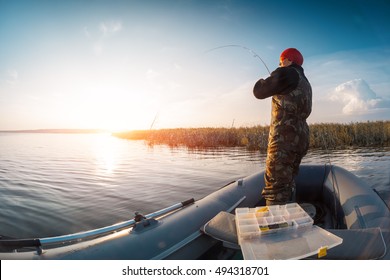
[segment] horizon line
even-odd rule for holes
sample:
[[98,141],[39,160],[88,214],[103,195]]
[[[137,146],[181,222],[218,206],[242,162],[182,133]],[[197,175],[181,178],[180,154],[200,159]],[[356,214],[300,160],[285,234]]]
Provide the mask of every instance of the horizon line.
[[[223,126],[214,126],[182,127],[169,128],[141,129],[131,129],[117,130],[113,131],[109,129],[89,128],[64,128],[34,129],[30,129],[0,130],[0,133],[74,133],[74,134],[78,133],[82,134],[105,133],[113,133],[133,131],[146,131],[151,130],[174,129],[186,129],[209,128],[227,128],[227,129],[231,128],[254,127],[258,126],[265,127],[270,125],[265,125],[257,124],[259,125],[243,126],[237,127],[233,126],[229,127]],[[341,125],[349,125],[365,123],[390,122],[390,120],[366,120],[368,121],[345,122],[324,122],[308,123],[309,127],[312,125],[330,124]]]

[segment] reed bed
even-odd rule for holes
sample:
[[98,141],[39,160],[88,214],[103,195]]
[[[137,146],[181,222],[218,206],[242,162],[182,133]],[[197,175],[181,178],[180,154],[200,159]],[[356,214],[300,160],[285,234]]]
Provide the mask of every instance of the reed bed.
[[[210,127],[202,128],[179,128],[175,129],[143,130],[131,131],[116,133],[114,135],[121,138],[132,140],[145,140],[148,145],[167,145],[171,147],[186,147],[190,149],[201,149],[227,147],[244,147],[249,150],[255,150],[266,151],[268,140],[269,126],[254,126],[252,127],[226,128],[214,128]],[[310,124],[310,148],[319,149],[343,149],[357,147],[386,147],[390,146],[390,121],[377,121],[373,122],[362,122],[345,124],[329,123]]]

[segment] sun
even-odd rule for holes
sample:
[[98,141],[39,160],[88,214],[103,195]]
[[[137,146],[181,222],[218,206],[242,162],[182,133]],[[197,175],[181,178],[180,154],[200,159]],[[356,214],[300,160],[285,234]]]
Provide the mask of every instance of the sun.
[[99,129],[106,131],[110,133],[114,133],[124,131],[135,130],[137,126],[136,122],[130,121],[125,121],[119,118],[118,119],[112,118],[113,119],[108,118],[103,120],[102,121],[99,125]]
[[73,105],[73,114],[75,117],[74,121],[78,122],[78,126],[102,130],[109,132],[113,132],[149,129],[156,116],[159,109],[157,102],[153,100],[151,100],[146,96],[122,95],[115,95],[103,94],[99,96],[91,96],[82,100],[77,100],[76,104],[79,105],[75,108]]
[[84,121],[88,123],[88,127],[103,130],[111,133],[123,131],[136,130],[140,130],[149,129],[154,120],[157,113],[147,107],[143,106],[137,108],[129,106],[129,108],[124,108],[119,105],[115,106],[100,108],[89,108],[89,113],[85,117]]
[[136,130],[140,130],[147,129],[148,125],[147,125],[150,120],[151,116],[147,116],[147,112],[144,115],[138,114],[135,112],[127,112],[121,113],[115,112],[108,110],[106,110],[103,116],[100,115],[95,118],[93,122],[90,126],[100,130],[103,130],[112,133],[124,131]]

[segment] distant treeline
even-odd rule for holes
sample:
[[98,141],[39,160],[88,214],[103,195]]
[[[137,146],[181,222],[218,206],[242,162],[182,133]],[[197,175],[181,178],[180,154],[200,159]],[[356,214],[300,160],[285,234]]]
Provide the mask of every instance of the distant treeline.
[[102,133],[107,132],[107,131],[100,129],[36,129],[34,130],[4,130],[0,131],[0,133],[39,133],[58,134],[87,134]]
[[[269,126],[254,126],[252,127],[228,128],[185,128],[171,129],[149,130],[141,130],[116,133],[114,135],[121,138],[132,140],[144,140],[150,145],[167,145],[171,147],[176,147],[183,146],[192,149],[217,148],[220,147],[245,147],[250,150],[257,150],[266,151],[268,140]],[[343,149],[355,147],[386,147],[390,146],[390,121],[377,121],[373,122],[362,122],[345,124],[329,123],[310,124],[310,147],[316,149]]]

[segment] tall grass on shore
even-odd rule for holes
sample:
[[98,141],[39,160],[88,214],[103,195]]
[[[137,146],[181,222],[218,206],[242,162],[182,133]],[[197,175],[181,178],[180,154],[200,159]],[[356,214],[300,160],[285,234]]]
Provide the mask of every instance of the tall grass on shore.
[[[115,133],[114,135],[121,138],[132,140],[144,140],[150,145],[167,145],[171,147],[176,147],[183,146],[192,149],[198,149],[226,147],[244,147],[250,150],[255,150],[266,151],[268,140],[269,126],[254,126],[252,127],[228,128],[185,128],[171,129],[149,130],[141,130]],[[375,122],[367,122],[343,124],[327,123],[314,124],[310,125],[310,148],[319,149],[344,149],[354,147],[386,147],[390,146],[390,121],[377,121]]]

